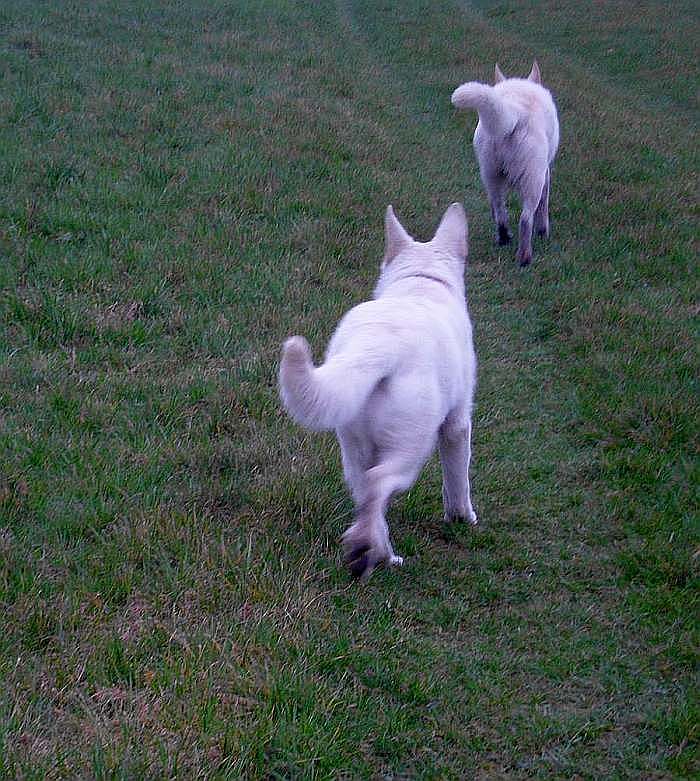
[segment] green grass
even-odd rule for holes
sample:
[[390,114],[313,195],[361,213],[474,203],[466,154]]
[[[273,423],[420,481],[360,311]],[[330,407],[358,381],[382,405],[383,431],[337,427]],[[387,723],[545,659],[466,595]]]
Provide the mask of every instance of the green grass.
[[[0,9],[0,551],[0,778],[421,778],[691,778],[698,772],[697,627],[698,562],[697,147],[697,7],[689,3],[603,4],[458,2],[147,2],[71,4],[10,1]],[[382,252],[382,216],[390,202],[413,235],[428,239],[447,203],[464,200],[470,219],[468,293],[480,365],[474,432],[473,493],[481,528],[442,527],[438,463],[389,512],[395,548],[408,559],[402,571],[377,572],[366,588],[349,581],[336,541],[352,516],[333,437],[302,432],[281,413],[275,384],[279,345],[291,333],[305,334],[319,357],[341,313],[370,294]],[[563,140],[553,176],[551,241],[535,243],[533,268],[519,271],[512,248],[497,248],[469,140],[476,119],[454,113],[448,95],[465,79],[489,79],[496,59],[508,74],[526,74],[535,55],[559,105]]]

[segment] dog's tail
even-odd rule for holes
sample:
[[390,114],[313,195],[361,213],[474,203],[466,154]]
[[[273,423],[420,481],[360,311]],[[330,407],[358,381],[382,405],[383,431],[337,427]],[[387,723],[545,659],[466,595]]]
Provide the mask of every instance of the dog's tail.
[[490,136],[503,136],[509,134],[514,128],[517,121],[517,113],[498,93],[493,86],[488,85],[478,82],[468,82],[455,89],[451,98],[452,104],[459,109],[473,109],[478,111],[480,121]]
[[293,336],[284,342],[279,374],[280,395],[285,408],[295,421],[313,430],[326,430],[338,428],[354,418],[386,371],[386,363],[380,368],[382,361],[356,361],[340,356],[332,358],[319,367],[314,367],[310,347],[302,336]]

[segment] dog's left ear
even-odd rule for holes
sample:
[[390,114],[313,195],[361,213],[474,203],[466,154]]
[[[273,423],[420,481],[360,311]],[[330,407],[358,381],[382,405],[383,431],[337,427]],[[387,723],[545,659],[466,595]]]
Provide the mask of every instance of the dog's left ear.
[[495,83],[497,84],[507,79],[501,70],[498,64],[496,62],[495,69],[495,76],[494,74]]
[[541,84],[541,76],[539,66],[536,60],[533,63],[531,71],[527,79],[538,84]]
[[468,228],[466,215],[462,203],[453,203],[445,212],[434,236],[433,241],[461,259],[466,259],[468,244]]
[[391,205],[388,205],[385,215],[385,251],[383,261],[385,265],[390,263],[406,246],[412,243],[412,238],[405,230],[397,218]]

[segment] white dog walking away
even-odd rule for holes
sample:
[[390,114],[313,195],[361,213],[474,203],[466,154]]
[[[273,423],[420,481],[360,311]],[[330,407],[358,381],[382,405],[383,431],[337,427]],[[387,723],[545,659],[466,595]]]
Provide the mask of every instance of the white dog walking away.
[[373,299],[355,306],[342,318],[327,348],[325,362],[315,368],[307,341],[296,335],[284,343],[279,375],[281,398],[292,419],[314,430],[335,430],[340,444],[344,475],[356,506],[355,520],[342,537],[347,561],[353,575],[367,578],[378,564],[397,565],[404,561],[392,550],[385,513],[392,495],[410,488],[438,443],[443,471],[443,496],[446,519],[464,518],[474,525],[478,520],[471,504],[468,471],[471,448],[471,410],[476,378],[476,363],[463,279],[467,253],[467,222],[463,207],[455,202],[446,211],[432,241],[425,243],[412,240],[388,206],[385,221],[385,253]]
[[496,64],[494,86],[473,82],[463,84],[454,91],[451,99],[454,106],[460,109],[476,109],[479,117],[473,141],[483,183],[489,199],[493,216],[497,226],[497,239],[499,244],[508,244],[511,239],[505,200],[508,189],[515,189],[520,196],[522,209],[519,226],[519,243],[517,257],[522,267],[528,265],[532,258],[532,236],[533,226],[538,235],[549,236],[549,199],[551,168],[559,144],[559,126],[557,114],[550,92],[542,86],[539,65],[535,62],[527,79],[506,78]]

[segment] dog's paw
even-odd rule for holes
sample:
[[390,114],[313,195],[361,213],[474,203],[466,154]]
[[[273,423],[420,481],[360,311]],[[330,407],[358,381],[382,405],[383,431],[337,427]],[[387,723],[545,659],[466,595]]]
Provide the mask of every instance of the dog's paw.
[[449,524],[456,523],[466,523],[473,526],[478,524],[478,518],[475,512],[472,510],[467,512],[467,514],[455,514],[446,512],[444,516],[444,521]]
[[369,578],[376,567],[381,565],[390,566],[402,566],[403,558],[395,555],[391,549],[382,544],[381,540],[374,539],[367,529],[360,526],[354,525],[349,528],[342,537],[345,564],[349,567],[352,576],[365,581]]
[[525,267],[529,266],[532,260],[532,256],[531,252],[525,253],[518,252],[516,258],[518,261],[521,268],[525,268]]
[[346,530],[342,537],[342,542],[344,553],[344,561],[353,577],[367,580],[375,568],[384,557],[378,550],[377,541],[373,538],[369,529],[363,524],[356,523]]
[[344,559],[350,570],[353,577],[362,578],[368,578],[375,566],[372,564],[371,547],[367,542],[361,542],[351,547],[346,548]]
[[497,245],[502,246],[508,245],[512,239],[512,235],[507,227],[503,225],[498,225]]

